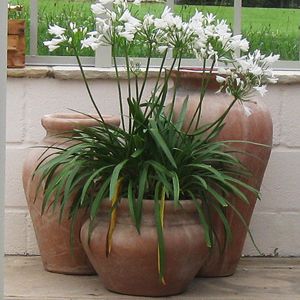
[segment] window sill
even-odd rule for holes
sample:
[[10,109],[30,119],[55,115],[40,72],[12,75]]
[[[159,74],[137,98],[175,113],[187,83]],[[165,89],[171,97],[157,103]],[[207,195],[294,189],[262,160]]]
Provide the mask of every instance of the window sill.
[[[7,69],[7,73],[8,77],[13,78],[54,78],[64,80],[74,80],[81,79],[81,75],[79,67],[66,67],[56,66],[52,67],[42,66],[26,66],[25,68]],[[116,78],[116,76],[114,68],[103,68],[85,67],[85,74],[88,79],[105,79],[107,80]],[[291,70],[289,71],[276,71],[273,73],[279,78],[278,83],[283,84],[293,84],[300,83],[300,71]],[[158,72],[158,68],[151,68],[149,72],[149,78],[157,76]],[[126,79],[126,72],[124,68],[119,68],[119,75],[120,79]]]
[[[82,79],[79,67],[66,67],[56,66],[52,67],[40,66],[26,66],[25,68],[17,69],[7,69],[7,76],[14,78],[53,78],[65,80],[73,80]],[[87,79],[105,79],[107,80],[112,79],[116,79],[115,68],[104,68],[84,67],[85,73]],[[158,73],[158,68],[150,68],[148,76],[150,78],[155,78]],[[125,68],[119,67],[119,79],[126,79],[127,77]]]

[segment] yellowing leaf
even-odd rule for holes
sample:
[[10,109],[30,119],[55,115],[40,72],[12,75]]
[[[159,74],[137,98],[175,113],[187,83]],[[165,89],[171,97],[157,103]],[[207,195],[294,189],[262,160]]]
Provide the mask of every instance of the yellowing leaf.
[[[158,271],[160,275],[161,273],[161,268],[160,257],[160,253],[159,244],[158,247],[158,256],[157,254],[158,260]],[[163,285],[167,285],[166,284],[163,274],[161,277],[161,282]]]
[[114,230],[116,226],[117,216],[117,202],[119,198],[121,190],[123,178],[120,178],[117,183],[116,185],[116,189],[114,193],[113,197],[111,200],[111,206],[112,208],[110,222],[107,234],[106,241],[106,256],[107,256],[111,253],[112,243],[112,237]]

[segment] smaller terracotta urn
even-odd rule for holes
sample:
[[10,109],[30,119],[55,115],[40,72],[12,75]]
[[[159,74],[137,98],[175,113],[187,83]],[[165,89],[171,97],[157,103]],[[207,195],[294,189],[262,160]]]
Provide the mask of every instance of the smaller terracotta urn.
[[110,219],[110,202],[104,203],[98,216],[93,225],[93,230],[88,243],[90,220],[85,223],[81,231],[81,240],[85,250],[92,264],[100,277],[102,282],[107,289],[118,293],[141,296],[167,296],[184,292],[202,265],[208,254],[208,248],[205,240],[203,227],[199,223],[199,218],[194,204],[191,200],[181,201],[182,207],[174,208],[174,201],[165,201],[164,225],[165,265],[164,284],[160,282],[158,271],[158,244],[154,205],[154,200],[143,200],[143,214],[140,235],[137,231],[130,215],[127,199],[122,199],[117,210],[117,223],[113,233],[111,253],[106,257],[106,236]]
[[[81,227],[88,217],[88,212],[81,210],[74,227],[74,240],[72,248],[70,243],[71,223],[68,216],[71,201],[69,201],[69,206],[65,207],[65,212],[59,224],[59,214],[60,208],[57,206],[54,211],[51,207],[42,215],[43,192],[38,192],[36,198],[36,191],[40,178],[37,176],[32,176],[38,164],[47,156],[55,152],[55,149],[48,149],[45,154],[45,147],[55,145],[64,148],[71,145],[70,143],[65,143],[66,134],[64,132],[77,128],[88,126],[95,126],[98,124],[97,120],[78,114],[63,113],[61,114],[55,114],[47,115],[42,118],[42,125],[45,129],[47,134],[38,147],[33,148],[29,153],[25,161],[23,169],[23,185],[39,248],[44,267],[47,271],[66,274],[94,274],[95,272],[88,259],[82,247],[79,236]],[[104,119],[107,124],[119,126],[119,117],[105,116]],[[54,157],[53,154],[50,158]]]

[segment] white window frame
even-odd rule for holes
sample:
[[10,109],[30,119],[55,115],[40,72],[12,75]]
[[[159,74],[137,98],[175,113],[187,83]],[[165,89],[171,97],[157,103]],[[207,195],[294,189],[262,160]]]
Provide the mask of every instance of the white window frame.
[[[75,57],[61,56],[41,56],[37,55],[38,27],[38,0],[30,0],[30,15],[31,19],[30,26],[30,54],[26,56],[26,65],[47,65],[51,66],[56,65],[77,65]],[[97,50],[94,57],[82,57],[81,59],[84,66],[91,66],[104,68],[113,66],[111,54],[111,46],[100,46]],[[234,34],[240,34],[242,25],[242,0],[234,0],[234,24],[233,30]],[[279,70],[283,70],[300,69],[300,61],[278,61],[274,67]],[[199,62],[195,59],[184,59],[181,65],[188,67],[198,66]],[[151,66],[155,67],[160,65],[160,59],[153,59]],[[173,11],[174,7],[174,0],[167,0],[167,4]],[[117,59],[117,63],[124,66],[124,58],[120,57]],[[143,67],[146,63],[146,59],[142,58],[137,58]]]

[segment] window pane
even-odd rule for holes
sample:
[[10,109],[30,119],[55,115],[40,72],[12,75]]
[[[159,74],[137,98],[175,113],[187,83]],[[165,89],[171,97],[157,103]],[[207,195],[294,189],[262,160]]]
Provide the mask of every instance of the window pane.
[[[62,47],[59,48],[53,52],[49,52],[47,47],[43,46],[43,42],[52,38],[52,36],[47,32],[49,25],[57,24],[62,27],[67,27],[71,22],[75,22],[77,26],[87,27],[88,32],[93,31],[95,27],[94,17],[91,11],[90,6],[92,1],[79,0],[75,1],[67,0],[38,0],[38,8],[39,12],[38,23],[38,55],[46,55],[67,56],[72,55]],[[95,56],[94,52],[89,48],[84,48],[78,53],[82,56]]]
[[[155,16],[155,17],[159,17],[162,13],[165,7],[165,4],[160,2],[153,2],[145,3],[147,2],[143,2],[139,5],[135,5],[131,3],[128,4],[131,12],[133,16],[137,17],[138,19],[142,20],[145,15],[147,14],[151,14]],[[144,45],[137,44],[131,46],[127,54],[131,57],[147,57],[148,55],[146,48]],[[117,50],[116,56],[123,57],[125,56],[125,47],[122,45],[120,45]],[[151,57],[161,57],[161,53],[155,52],[151,54]]]
[[242,19],[243,17],[242,29],[243,33],[250,42],[251,50],[260,49],[263,53],[268,54],[272,53],[280,55],[280,60],[299,60],[299,51],[300,33],[299,29],[300,21],[300,1],[298,0],[291,1],[283,0],[259,0],[243,0]]
[[[38,0],[38,55],[45,55],[66,56],[71,55],[63,48],[59,48],[53,52],[49,52],[48,48],[44,46],[43,42],[52,38],[52,37],[48,32],[49,25],[57,24],[64,27],[71,22],[75,22],[80,26],[87,27],[89,32],[90,31],[94,30],[94,19],[90,7],[92,1],[79,0],[75,1],[69,0]],[[24,6],[22,13],[11,13],[8,17],[15,18],[22,18],[26,20],[26,54],[29,55],[30,41],[30,0],[11,0],[8,2],[12,5],[18,4]],[[80,51],[80,55],[85,56],[94,56],[94,52],[90,49],[84,49]]]
[[181,15],[184,20],[187,21],[194,14],[196,9],[203,12],[212,13],[216,15],[218,19],[223,19],[227,20],[228,24],[232,24],[233,20],[233,7],[232,2],[234,1],[228,0],[176,0],[175,10],[176,14]]
[[[176,0],[175,5],[175,13],[179,15],[186,21],[195,14],[196,10],[200,11],[204,13],[212,13],[217,16],[217,19],[222,19],[226,20],[228,25],[233,29],[234,10],[233,7],[233,0]],[[191,57],[193,56],[188,55],[184,55],[185,58]]]

